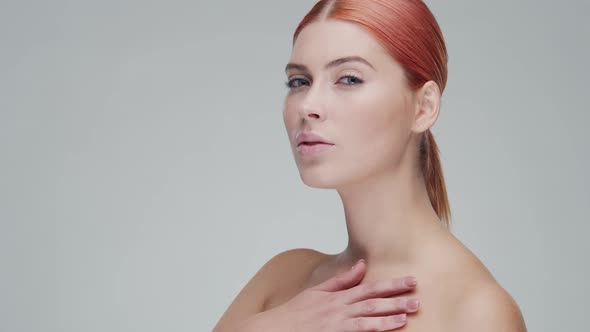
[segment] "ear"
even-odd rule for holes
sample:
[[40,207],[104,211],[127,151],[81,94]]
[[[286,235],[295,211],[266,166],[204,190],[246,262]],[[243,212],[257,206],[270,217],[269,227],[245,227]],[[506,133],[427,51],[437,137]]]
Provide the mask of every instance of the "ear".
[[416,105],[414,119],[414,123],[411,130],[416,133],[421,133],[427,130],[434,125],[439,115],[441,95],[438,85],[433,81],[427,81],[416,93]]

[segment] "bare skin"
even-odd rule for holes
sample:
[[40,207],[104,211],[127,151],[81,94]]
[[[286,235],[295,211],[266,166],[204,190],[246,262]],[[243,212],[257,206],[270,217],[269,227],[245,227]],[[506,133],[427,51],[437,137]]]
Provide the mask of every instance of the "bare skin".
[[270,307],[269,302],[277,291],[290,291],[298,289],[292,285],[300,285],[315,268],[317,263],[321,262],[325,255],[311,249],[292,249],[281,253],[270,259],[245,286],[225,312],[213,330],[215,332],[296,332],[308,331],[339,332],[368,332],[396,330],[407,324],[407,313],[414,313],[419,309],[416,304],[412,305],[411,300],[403,295],[415,289],[417,281],[414,277],[410,277],[381,280],[361,285],[359,284],[365,276],[367,269],[366,261],[361,260],[350,269],[336,275],[316,285],[302,288],[281,304]]
[[[382,280],[390,280],[408,275],[415,276],[419,283],[415,290],[395,297],[401,297],[420,300],[419,309],[416,313],[408,313],[408,322],[402,331],[457,331],[457,314],[463,305],[463,300],[475,289],[479,287],[491,287],[501,294],[505,292],[497,283],[482,263],[466,248],[448,232],[444,231],[429,238],[430,242],[421,251],[416,253],[416,260],[400,266],[391,265],[373,266],[368,262],[366,275],[358,285],[363,285]],[[329,255],[317,252],[317,260],[310,263],[292,261],[292,270],[304,270],[310,273],[299,275],[299,279],[283,283],[269,295],[263,310],[267,311],[282,305],[307,288],[315,286],[344,271],[349,268],[340,255]]]
[[[439,114],[441,93],[436,82],[430,81],[417,90],[410,90],[402,68],[369,33],[353,23],[328,19],[314,22],[303,28],[295,43],[286,70],[290,90],[285,99],[283,118],[293,153],[302,181],[311,188],[336,189],[343,203],[349,244],[341,253],[330,255],[311,250],[294,251],[261,270],[238,297],[222,321],[238,321],[243,317],[264,317],[266,331],[273,331],[272,316],[287,317],[292,304],[301,300],[299,295],[345,271],[361,258],[367,261],[367,270],[359,286],[411,275],[417,278],[419,286],[409,296],[420,301],[419,311],[408,316],[407,324],[399,330],[433,332],[440,331],[467,332],[526,331],[518,306],[474,254],[470,251],[444,226],[431,205],[418,161],[418,147],[421,136],[433,126]],[[321,154],[309,155],[301,152],[297,139],[301,132],[313,132],[332,145]],[[323,329],[327,332],[342,331],[337,329]]]

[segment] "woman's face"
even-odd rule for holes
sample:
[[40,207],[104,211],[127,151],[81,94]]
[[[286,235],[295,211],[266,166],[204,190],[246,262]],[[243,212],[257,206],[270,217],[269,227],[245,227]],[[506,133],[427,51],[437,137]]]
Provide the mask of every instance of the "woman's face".
[[[301,31],[294,45],[286,72],[290,88],[285,100],[283,116],[292,149],[301,178],[306,185],[318,188],[335,188],[384,172],[395,172],[410,142],[415,109],[414,95],[408,86],[402,68],[373,37],[360,26],[343,21],[329,20],[310,24]],[[311,132],[321,136],[332,145],[297,147],[296,136],[301,132]],[[318,153],[305,152],[313,149],[324,150]]]

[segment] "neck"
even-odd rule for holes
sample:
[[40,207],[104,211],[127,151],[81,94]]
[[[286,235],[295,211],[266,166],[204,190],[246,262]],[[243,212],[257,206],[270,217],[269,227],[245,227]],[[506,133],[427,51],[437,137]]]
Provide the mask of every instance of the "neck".
[[338,190],[344,207],[348,237],[348,247],[338,256],[341,263],[352,264],[360,258],[365,259],[370,266],[387,266],[393,264],[407,264],[414,261],[421,244],[431,235],[445,229],[431,205],[423,178],[420,172],[412,171],[413,167],[407,167],[405,171],[394,174],[383,174],[372,177]]

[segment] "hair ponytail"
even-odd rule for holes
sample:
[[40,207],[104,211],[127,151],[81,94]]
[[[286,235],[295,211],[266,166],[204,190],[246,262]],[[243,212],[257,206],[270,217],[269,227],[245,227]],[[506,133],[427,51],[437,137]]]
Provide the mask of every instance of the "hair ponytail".
[[427,130],[423,135],[420,145],[420,165],[431,204],[438,216],[444,224],[445,226],[449,227],[450,223],[451,215],[449,203],[441,164],[440,160],[438,147],[430,130]]

